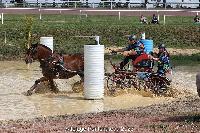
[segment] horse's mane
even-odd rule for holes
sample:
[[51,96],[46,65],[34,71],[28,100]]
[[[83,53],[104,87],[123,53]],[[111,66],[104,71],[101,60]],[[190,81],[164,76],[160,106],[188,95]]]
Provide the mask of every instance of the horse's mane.
[[41,46],[51,51],[52,51],[50,48],[42,44],[38,44],[38,46]]
[[82,53],[76,53],[72,54],[68,54],[66,55],[73,56],[71,55],[79,56],[80,54],[80,56],[84,54]]
[[64,52],[61,53],[54,51],[53,54],[56,54],[70,56],[83,56],[85,54],[81,53],[64,53],[66,52],[62,53]]
[[[73,53],[75,54],[70,53],[70,54],[63,53],[62,55],[75,56],[83,56],[85,54],[81,53]],[[38,44],[34,44],[31,46],[37,47],[38,46],[42,46],[42,47],[47,49],[51,51],[52,51],[50,48],[42,44],[40,44],[36,43]],[[53,52],[54,53],[59,54],[61,54],[54,51]]]

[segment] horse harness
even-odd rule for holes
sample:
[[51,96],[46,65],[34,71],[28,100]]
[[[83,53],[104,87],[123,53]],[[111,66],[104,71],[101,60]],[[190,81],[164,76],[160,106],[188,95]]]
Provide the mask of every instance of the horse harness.
[[51,55],[53,56],[51,56],[47,59],[47,63],[49,64],[53,64],[53,66],[50,66],[51,71],[53,71],[56,75],[57,78],[61,76],[63,71],[63,73],[75,73],[79,74],[80,72],[81,71],[76,71],[69,69],[65,67],[64,66],[64,60],[63,56],[56,57],[58,58],[58,60],[54,60],[56,59],[55,56]]

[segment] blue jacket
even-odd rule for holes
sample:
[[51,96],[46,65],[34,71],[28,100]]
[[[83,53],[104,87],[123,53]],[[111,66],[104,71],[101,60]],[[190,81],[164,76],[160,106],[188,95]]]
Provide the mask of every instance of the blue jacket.
[[129,44],[125,49],[124,47],[124,51],[127,51],[134,50],[138,53],[136,54],[139,55],[144,52],[144,46],[142,42],[138,41],[133,44]]
[[158,67],[165,67],[165,66],[169,67],[170,64],[169,55],[166,51],[165,53],[159,53],[158,56],[159,60],[158,65]]

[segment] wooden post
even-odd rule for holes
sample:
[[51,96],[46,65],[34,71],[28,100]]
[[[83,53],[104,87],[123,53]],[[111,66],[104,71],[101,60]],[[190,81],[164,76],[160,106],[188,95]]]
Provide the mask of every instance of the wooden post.
[[163,23],[165,26],[165,14],[164,17],[164,23]]
[[4,13],[1,14],[1,19],[2,25],[4,23],[4,19],[3,21],[4,17]]
[[157,9],[157,14],[158,20],[159,22],[159,11]]
[[39,9],[38,9],[40,14],[39,18],[41,21],[42,17],[41,14],[41,10]]
[[7,43],[7,39],[6,30],[4,33],[4,43],[6,44]]
[[80,20],[81,18],[82,10],[80,10]]
[[120,21],[120,12],[118,12],[118,15]]

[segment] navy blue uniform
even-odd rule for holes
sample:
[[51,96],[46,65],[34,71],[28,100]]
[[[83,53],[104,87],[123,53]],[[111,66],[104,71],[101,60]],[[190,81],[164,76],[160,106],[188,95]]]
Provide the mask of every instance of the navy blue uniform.
[[165,51],[164,53],[159,53],[158,56],[159,59],[158,64],[158,68],[157,73],[161,75],[164,75],[170,68],[169,54]]
[[120,69],[124,69],[122,68],[128,63],[130,59],[135,60],[140,54],[144,52],[144,45],[139,41],[137,42],[133,43],[135,44],[130,44],[125,48],[122,50],[127,51],[133,50],[137,52],[137,54],[136,55],[132,55],[126,56],[120,64]]
[[159,22],[158,23],[158,18],[154,15],[152,19],[152,23],[154,24],[158,24]]

